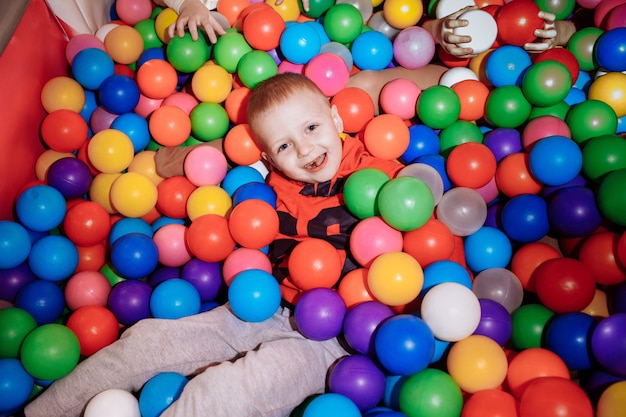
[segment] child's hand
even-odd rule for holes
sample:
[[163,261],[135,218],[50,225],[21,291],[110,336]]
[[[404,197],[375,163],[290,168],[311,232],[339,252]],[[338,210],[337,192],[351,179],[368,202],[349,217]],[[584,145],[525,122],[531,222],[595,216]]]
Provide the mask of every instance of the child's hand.
[[459,58],[467,58],[476,56],[472,48],[458,46],[461,44],[471,42],[471,36],[462,35],[458,35],[453,32],[457,28],[465,27],[470,23],[466,20],[458,18],[461,14],[470,10],[478,9],[476,6],[468,6],[453,13],[443,18],[433,21],[434,27],[429,30],[438,44],[449,54]]
[[534,34],[538,39],[533,42],[524,44],[524,49],[529,52],[542,52],[552,48],[556,45],[557,39],[557,32],[555,22],[555,15],[551,13],[543,11],[538,11],[538,17],[544,20],[543,28],[534,30]]
[[[303,7],[304,11],[309,11],[309,0],[302,0]],[[283,3],[284,0],[276,0],[274,4],[278,6]]]
[[225,30],[210,12],[205,5],[198,1],[185,1],[181,7],[179,15],[175,23],[169,26],[168,31],[168,35],[173,38],[176,35],[183,37],[187,27],[193,40],[198,40],[198,29],[203,28],[205,31],[211,43],[217,42],[217,35],[221,35],[225,34]]

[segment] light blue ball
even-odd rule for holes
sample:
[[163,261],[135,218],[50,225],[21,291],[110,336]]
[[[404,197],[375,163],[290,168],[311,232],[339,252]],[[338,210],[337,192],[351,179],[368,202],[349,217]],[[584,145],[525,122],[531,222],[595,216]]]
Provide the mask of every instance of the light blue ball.
[[278,282],[271,274],[263,270],[255,269],[250,269],[238,273],[233,279],[228,290],[228,300],[233,313],[242,320],[249,322],[261,322],[267,320],[276,312],[280,305],[281,299],[281,294]]
[[5,220],[0,221],[0,269],[8,269],[16,267],[26,260],[31,250],[31,242],[28,231],[20,224],[16,222]]
[[550,136],[535,142],[529,153],[529,165],[530,171],[535,178],[544,185],[553,186],[558,186],[566,184],[575,178],[581,171],[583,164],[583,160],[582,151],[577,143],[572,139],[562,136]]
[[472,272],[476,273],[489,268],[506,268],[511,259],[512,253],[512,246],[510,241],[504,232],[494,227],[484,226],[465,238],[464,247],[467,266]]
[[16,410],[24,404],[29,397],[34,386],[34,380],[23,367],[19,359],[12,358],[0,358],[0,413]]
[[485,73],[488,79],[495,88],[508,85],[521,86],[524,74],[532,64],[529,53],[519,46],[509,45],[503,45],[491,52],[487,59],[485,69]]
[[56,235],[49,235],[40,239],[33,244],[28,259],[29,266],[34,274],[39,278],[45,280],[58,282],[68,278],[72,275],[78,266],[79,258],[78,250],[73,242],[64,236]]
[[319,54],[322,43],[316,29],[311,25],[304,23],[296,23],[286,27],[281,35],[279,45],[280,51],[287,60],[295,64],[306,64],[314,57]]
[[46,232],[55,228],[61,224],[66,214],[66,202],[61,192],[49,185],[36,185],[28,188],[20,194],[16,202],[16,211],[17,217],[21,224],[28,229],[39,232]]
[[139,398],[139,407],[142,417],[158,417],[175,401],[179,398],[188,380],[184,375],[174,372],[164,372],[156,375],[147,381],[142,388]]
[[347,397],[343,395],[335,393],[325,393],[313,399],[308,405],[303,413],[303,417],[326,417],[330,416],[353,417],[361,417],[361,413],[355,403]]
[[196,314],[200,312],[201,304],[201,299],[198,291],[193,284],[188,281],[178,278],[165,280],[157,286],[153,291],[150,298],[150,310],[153,317],[167,319],[176,319]]
[[392,41],[379,31],[368,31],[362,33],[356,37],[352,44],[351,49],[354,64],[359,68],[363,70],[381,70],[389,66],[393,58],[393,46]]

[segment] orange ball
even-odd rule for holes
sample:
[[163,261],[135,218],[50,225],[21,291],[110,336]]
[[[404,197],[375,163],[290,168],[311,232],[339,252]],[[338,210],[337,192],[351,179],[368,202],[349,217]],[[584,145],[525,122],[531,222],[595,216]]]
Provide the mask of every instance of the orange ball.
[[471,335],[451,345],[447,358],[447,368],[450,375],[464,392],[473,393],[488,389],[498,388],[506,378],[508,364],[506,354],[499,344],[492,338],[482,335]]
[[176,70],[168,61],[160,59],[151,59],[144,63],[137,69],[136,80],[141,93],[146,96],[153,99],[164,99],[174,92],[178,83],[178,76]]
[[381,159],[392,160],[399,158],[406,150],[410,141],[410,135],[408,127],[404,121],[398,116],[391,114],[382,114],[373,118],[365,127],[363,138],[366,149],[374,156]]
[[541,190],[542,186],[532,175],[529,168],[529,156],[527,153],[519,152],[507,156],[500,161],[496,170],[495,178],[498,189],[504,194],[509,197],[513,197],[522,194],[536,194]]
[[270,244],[275,238],[279,229],[279,219],[275,208],[263,200],[249,199],[241,202],[234,207],[230,213],[229,220],[229,226],[231,235],[240,246],[247,248],[260,249]]
[[225,217],[215,214],[205,214],[192,221],[187,231],[186,238],[187,245],[192,255],[201,260],[207,262],[218,262],[222,261],[234,250],[236,243],[232,237],[229,230],[228,221]]
[[344,275],[339,284],[337,291],[344,301],[348,309],[360,303],[368,301],[373,301],[375,300],[373,296],[369,291],[367,285],[367,268],[357,268]]
[[144,49],[144,42],[142,37],[138,30],[131,26],[123,25],[119,25],[108,32],[104,40],[105,50],[116,63],[128,65],[136,62],[140,56]]
[[488,417],[492,416],[505,417],[519,417],[517,410],[519,406],[518,401],[509,393],[500,389],[487,389],[472,394],[465,402],[462,410],[461,417]]
[[490,92],[489,88],[482,82],[478,80],[466,79],[455,84],[451,87],[453,91],[455,91],[459,97],[461,105],[461,110],[459,116],[459,120],[476,121],[484,116],[486,102]]
[[449,259],[453,254],[455,246],[453,234],[447,226],[442,222],[436,219],[432,218],[420,228],[404,233],[403,242],[404,251],[414,257],[423,268],[436,261]]
[[370,96],[362,89],[355,87],[346,87],[333,96],[331,100],[331,105],[335,105],[343,121],[344,132],[351,133],[359,132],[374,118],[375,112],[374,104]]
[[495,156],[491,150],[484,144],[475,142],[467,142],[458,145],[453,148],[449,154],[446,163],[446,170],[450,179],[456,186],[476,189],[485,186],[493,178],[496,173],[496,168],[497,164]]
[[513,255],[511,261],[511,271],[517,276],[525,290],[532,292],[536,292],[534,274],[536,269],[544,262],[551,259],[555,259],[561,257],[559,251],[555,248],[544,242],[531,242],[520,247]]
[[167,105],[160,107],[153,112],[149,120],[149,130],[155,141],[164,146],[177,146],[185,142],[189,137],[191,133],[191,119],[184,110],[176,106]]
[[217,12],[221,13],[229,22],[230,26],[234,26],[235,23],[244,9],[250,5],[249,0],[223,0],[218,2],[217,7]]
[[270,6],[258,8],[249,13],[243,21],[243,34],[246,40],[254,49],[259,50],[269,51],[279,46],[281,35],[285,28],[285,22],[280,14]]
[[156,173],[155,155],[156,151],[148,150],[144,150],[135,154],[133,159],[128,167],[128,172],[136,172],[144,175],[149,178],[157,185],[164,179]]
[[565,362],[556,353],[544,348],[535,347],[526,349],[518,353],[510,360],[506,379],[509,389],[518,400],[522,397],[524,391],[528,385],[530,383],[537,378],[553,376],[570,379],[570,373]]
[[82,111],[86,101],[85,93],[83,88],[75,79],[65,76],[58,76],[47,81],[42,88],[40,96],[44,110],[48,113],[61,109],[67,109],[78,113]]
[[79,258],[78,264],[75,270],[75,273],[86,271],[99,271],[105,264],[107,260],[106,258],[107,252],[107,242],[103,242],[92,246],[76,246],[78,252]]
[[315,238],[309,238],[297,244],[290,255],[288,261],[288,268],[291,280],[298,288],[304,291],[320,287],[331,288],[336,284],[340,277],[343,265],[339,254],[332,244],[324,240]]
[[257,145],[253,138],[249,125],[244,123],[244,124],[235,125],[228,131],[224,139],[223,146],[225,154],[231,161],[237,165],[249,165],[253,164],[261,159],[261,150]]
[[243,86],[242,87],[234,88],[228,95],[224,103],[224,108],[226,111],[231,122],[237,125],[238,124],[247,123],[247,106],[252,90],[247,87]]
[[55,162],[63,158],[73,158],[76,156],[72,153],[60,152],[50,149],[49,149],[42,152],[38,157],[35,164],[35,174],[37,179],[40,180],[45,181],[47,177],[47,173],[51,165]]
[[185,176],[174,176],[163,180],[157,187],[158,194],[156,207],[163,215],[168,217],[182,219],[187,217],[187,200],[191,194],[196,188]]
[[80,352],[82,356],[90,356],[106,346],[117,340],[119,332],[119,325],[115,316],[112,312],[105,307],[97,305],[82,306],[71,314],[66,324],[69,329],[71,329],[78,339],[80,346]]

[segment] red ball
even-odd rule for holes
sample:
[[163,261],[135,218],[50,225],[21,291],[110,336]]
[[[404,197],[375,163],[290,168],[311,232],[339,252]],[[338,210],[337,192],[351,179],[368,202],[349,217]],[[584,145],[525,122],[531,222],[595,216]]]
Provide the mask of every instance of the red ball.
[[455,246],[454,237],[451,231],[445,224],[438,220],[433,218],[419,228],[405,233],[403,239],[403,243],[404,251],[414,257],[423,268],[436,261],[450,259],[454,251]]
[[542,186],[530,173],[529,162],[529,157],[528,153],[522,152],[518,152],[507,156],[501,160],[497,167],[496,174],[496,183],[499,190],[508,197],[513,197],[522,194],[537,194],[541,190]]
[[446,170],[451,181],[456,185],[460,187],[467,187],[475,189],[485,186],[495,176],[497,164],[495,156],[491,150],[485,145],[477,142],[465,142],[453,148],[448,157],[446,164]]
[[592,272],[597,283],[601,285],[613,285],[618,284],[626,280],[626,269],[623,264],[619,261],[617,251],[620,235],[616,233],[607,231],[591,234],[582,241],[579,250],[578,259],[586,265]]
[[42,123],[40,130],[43,141],[52,149],[58,152],[73,152],[77,150],[87,141],[89,132],[87,123],[80,113],[67,109],[60,109],[47,114]]
[[538,378],[530,382],[520,400],[519,417],[594,417],[594,412],[593,407],[589,398],[583,389],[576,383],[569,379],[552,376],[547,377]]
[[164,146],[177,146],[182,144],[189,138],[192,129],[190,117],[186,112],[177,106],[170,105],[166,105],[158,108],[152,113],[149,119],[149,130],[155,141]]
[[471,395],[465,402],[462,410],[461,417],[519,417],[517,412],[518,402],[512,395],[505,391],[498,389],[485,389],[477,392]]
[[182,219],[187,217],[187,201],[190,195],[196,188],[185,176],[175,176],[162,180],[157,186],[158,193],[156,207],[159,212],[168,217]]
[[339,254],[333,245],[325,240],[313,238],[309,238],[297,244],[290,255],[288,261],[288,268],[291,280],[300,290],[305,291],[318,287],[331,288],[336,284],[340,277],[343,265]]
[[285,28],[285,22],[279,13],[273,7],[260,7],[248,14],[243,21],[243,34],[246,40],[254,49],[268,51],[275,48],[279,45],[281,35]]
[[536,38],[534,31],[543,27],[544,21],[537,16],[540,9],[533,0],[515,0],[506,4],[499,9],[496,15],[496,20],[498,28],[498,41],[502,44],[506,44],[518,46],[522,46],[526,43],[533,42]]
[[535,379],[549,377],[557,377],[566,379],[570,379],[570,373],[568,368],[562,358],[555,353],[545,348],[534,347],[523,350],[512,357],[509,361],[509,366],[507,374],[506,382],[511,392],[518,400],[521,399],[529,384]]
[[90,356],[104,347],[109,345],[117,340],[119,332],[119,325],[115,316],[112,312],[103,306],[92,305],[81,307],[71,314],[67,322],[67,327],[73,331],[79,340],[81,356]]
[[348,133],[353,133],[360,132],[370,120],[374,119],[375,111],[374,104],[370,96],[362,89],[355,87],[347,87],[337,93],[331,100],[331,105],[335,105],[343,121],[344,126],[344,131]]
[[79,259],[75,272],[76,273],[84,271],[99,271],[104,266],[107,261],[106,257],[107,255],[107,241],[102,242],[92,246],[76,246],[78,251]]
[[63,221],[63,229],[67,238],[78,246],[92,246],[102,242],[108,237],[111,227],[111,222],[110,215],[104,207],[97,203],[92,201],[84,200],[74,204],[69,208]]
[[205,262],[219,262],[223,260],[234,250],[236,243],[229,232],[228,221],[225,217],[215,214],[205,214],[193,220],[188,229],[186,236],[186,243],[192,255]]
[[557,313],[575,312],[582,310],[590,304],[595,294],[596,282],[592,272],[586,264],[576,259],[563,257],[549,260],[541,264],[535,271],[535,284],[538,297],[544,306]]
[[248,199],[237,204],[232,210],[229,217],[229,226],[231,235],[239,245],[246,248],[259,249],[269,245],[275,238],[279,229],[279,219],[276,210],[269,204],[263,200],[257,199]]

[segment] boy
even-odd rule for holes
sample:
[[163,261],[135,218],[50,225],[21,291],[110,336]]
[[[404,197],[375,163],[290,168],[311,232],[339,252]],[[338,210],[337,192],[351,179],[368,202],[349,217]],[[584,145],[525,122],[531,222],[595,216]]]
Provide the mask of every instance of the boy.
[[[249,323],[237,319],[226,304],[204,313],[176,320],[146,319],[129,328],[120,339],[83,361],[66,377],[56,381],[25,409],[26,417],[78,417],[88,401],[99,392],[115,387],[136,392],[154,375],[168,371],[194,376],[187,384],[180,398],[163,413],[162,417],[184,417],[205,415],[229,417],[248,416],[286,416],[308,396],[324,391],[327,368],[339,358],[348,354],[336,339],[317,341],[306,339],[290,324],[290,309],[281,307],[272,318],[260,323]],[[321,233],[339,249],[345,250],[350,224],[357,221],[342,206],[341,185],[350,172],[366,167],[378,167],[392,176],[404,166],[395,162],[379,160],[366,153],[359,140],[348,137],[343,143],[340,136],[343,123],[337,111],[314,83],[302,75],[289,73],[275,76],[261,83],[253,92],[248,106],[248,120],[265,159],[272,168],[267,181],[277,192],[277,209],[281,217],[280,248],[275,257],[283,260],[296,240]],[[352,266],[346,261],[346,270]]]

